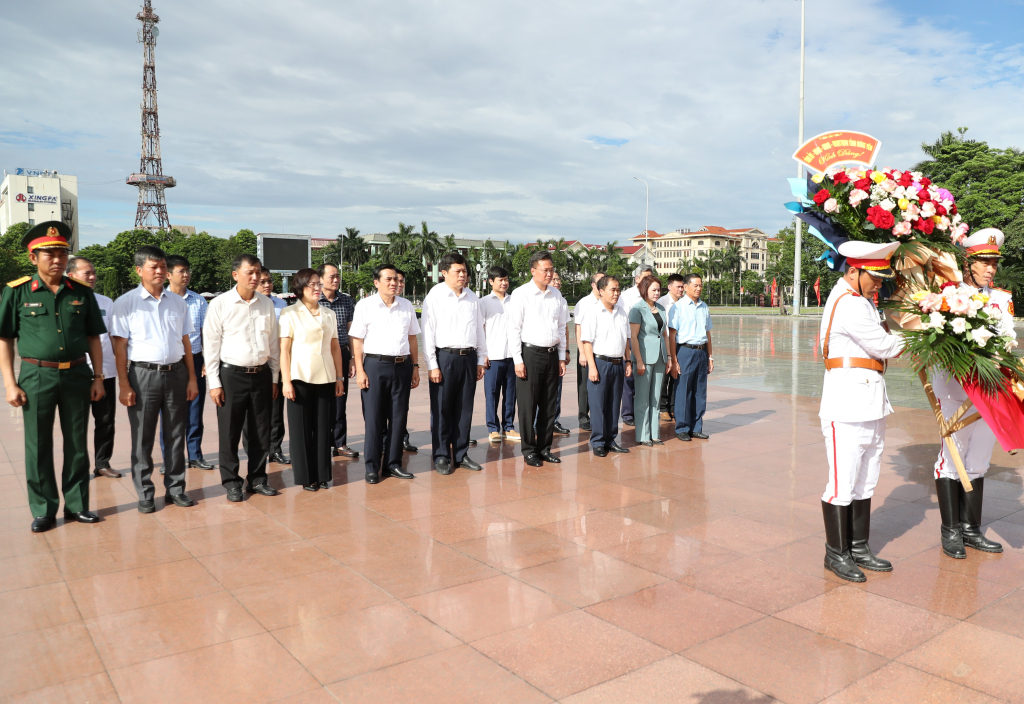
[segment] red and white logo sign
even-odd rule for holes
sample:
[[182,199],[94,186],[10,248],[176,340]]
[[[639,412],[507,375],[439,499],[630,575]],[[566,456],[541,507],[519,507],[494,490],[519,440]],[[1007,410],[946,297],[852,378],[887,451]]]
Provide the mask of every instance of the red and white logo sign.
[[26,202],[26,196],[23,194],[19,194],[16,196],[16,200],[23,203]]

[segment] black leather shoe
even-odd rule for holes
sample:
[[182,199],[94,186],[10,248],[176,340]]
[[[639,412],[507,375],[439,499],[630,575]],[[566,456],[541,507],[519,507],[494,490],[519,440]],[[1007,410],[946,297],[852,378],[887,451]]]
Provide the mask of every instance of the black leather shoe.
[[261,484],[250,486],[247,490],[249,493],[258,494],[266,496],[276,496],[280,493],[275,489],[266,484]]
[[371,484],[377,484],[380,482],[380,478],[378,474],[374,472],[366,472],[365,479],[366,483]]
[[606,457],[608,453],[606,447],[593,447],[592,450],[594,455],[601,457]]
[[885,572],[892,571],[893,567],[891,562],[874,555],[868,543],[870,532],[871,499],[864,499],[860,500],[853,500],[850,507],[849,519],[850,553],[855,563],[862,568],[874,571]]
[[935,480],[938,506],[940,511],[941,523],[940,532],[942,552],[953,559],[966,559],[966,553],[960,520],[960,510],[958,488],[959,480],[944,478],[939,478]]
[[467,456],[462,461],[458,463],[458,466],[472,471],[481,471],[483,467],[477,463]]
[[96,468],[94,471],[94,477],[100,477],[100,476],[114,479],[118,479],[122,477],[121,473],[114,470],[108,466]]
[[233,488],[227,490],[227,500],[231,502],[243,502],[243,494],[241,488]]
[[319,488],[323,490],[327,490],[330,486],[329,482],[320,482],[319,484]]
[[86,511],[76,513],[74,512],[65,511],[64,516],[65,522],[75,521],[88,524],[97,523],[102,520],[100,516],[94,512]]
[[280,453],[273,453],[269,455],[269,461],[279,464],[286,465],[291,465],[290,458]]
[[413,479],[414,475],[412,473],[405,470],[400,466],[394,466],[388,469],[389,475],[399,478],[409,479]]
[[677,433],[676,435],[677,439],[678,439],[685,442],[691,442],[691,437],[687,434]]
[[478,445],[478,441],[475,439],[470,439],[468,442],[468,446],[471,447],[475,447]]
[[438,474],[445,475],[449,475],[453,472],[450,462],[447,458],[439,458],[434,462],[434,467]]
[[211,470],[215,468],[215,465],[207,462],[203,459],[196,460],[188,460],[188,468],[198,468],[204,470]]
[[590,423],[589,422],[579,423],[579,429],[582,431],[587,431],[587,432],[591,431],[592,427]]
[[543,452],[539,455],[542,461],[556,464],[561,463],[560,457],[556,456],[550,452]]
[[980,527],[984,494],[984,476],[972,481],[972,491],[967,493],[961,483],[957,483],[960,505],[960,519],[964,545],[973,549],[993,553],[1003,553],[1003,547],[1000,543],[987,539],[981,532]]
[[607,448],[609,452],[624,454],[631,452],[629,449],[623,448],[615,443],[611,443]]
[[182,507],[189,507],[194,506],[194,501],[185,494],[168,494],[164,496],[165,505],[172,503],[177,506]]
[[699,439],[703,440],[705,439],[709,439],[709,435],[708,435],[704,433],[690,433],[690,437],[693,439]]
[[411,452],[415,453],[418,452],[418,447],[414,446],[407,440],[403,442],[403,447],[404,451]]
[[146,513],[146,514],[155,512],[155,504],[154,500],[138,500],[138,509],[139,513]]
[[824,566],[842,579],[854,582],[866,582],[866,577],[854,560],[849,551],[849,506],[838,506],[822,501],[822,507],[826,533],[826,553],[824,561]]
[[31,525],[31,531],[35,533],[39,533],[48,531],[55,527],[56,522],[54,518],[46,517],[39,517],[34,519]]
[[635,425],[634,420],[632,419],[622,419],[622,424],[628,427],[634,427]]
[[162,475],[166,474],[165,473],[165,469],[162,465],[159,470],[159,474]]
[[311,484],[302,485],[302,487],[305,491],[314,492],[319,490],[319,483],[313,483]]
[[570,435],[570,431],[562,426],[559,422],[555,422],[553,427],[553,431],[555,435],[567,436]]
[[524,457],[525,464],[529,466],[536,467],[543,467],[543,462],[539,456],[535,454],[531,454]]
[[359,457],[359,453],[346,446],[332,448],[332,456],[339,456],[353,459],[357,459]]

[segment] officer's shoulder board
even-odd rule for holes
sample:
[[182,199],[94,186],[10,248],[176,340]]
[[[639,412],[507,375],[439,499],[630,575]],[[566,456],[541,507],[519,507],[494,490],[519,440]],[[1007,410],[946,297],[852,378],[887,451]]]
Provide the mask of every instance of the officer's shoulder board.
[[8,282],[7,285],[8,287],[13,288],[20,286],[26,283],[31,280],[32,276],[25,276],[18,279]]
[[1012,291],[1005,289],[995,287],[991,287],[992,289],[993,290],[1002,292],[1008,294],[1012,296]]
[[67,278],[74,282],[82,285],[88,287],[88,285],[86,282],[74,277],[70,276],[66,276],[66,278]]

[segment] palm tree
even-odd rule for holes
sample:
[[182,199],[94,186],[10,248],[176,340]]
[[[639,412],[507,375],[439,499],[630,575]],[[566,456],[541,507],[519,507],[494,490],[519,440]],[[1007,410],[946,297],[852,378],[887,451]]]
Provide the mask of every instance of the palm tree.
[[454,234],[450,234],[444,238],[441,247],[443,252],[455,252],[458,248]]
[[398,230],[388,233],[389,244],[382,254],[381,259],[383,263],[390,264],[394,264],[401,258],[414,249],[414,228],[399,221]]
[[343,262],[349,264],[354,272],[362,265],[369,261],[370,257],[369,249],[366,243],[360,236],[360,232],[357,228],[345,227],[345,234],[342,238],[342,244]]
[[429,230],[426,221],[421,221],[421,232],[414,236],[414,244],[413,251],[421,257],[425,268],[427,267],[438,259],[441,247],[441,242],[437,233]]
[[736,292],[736,283],[740,272],[742,260],[741,249],[738,243],[729,244],[726,249],[721,251],[721,256],[723,271],[729,274],[732,281],[732,297],[735,298]]

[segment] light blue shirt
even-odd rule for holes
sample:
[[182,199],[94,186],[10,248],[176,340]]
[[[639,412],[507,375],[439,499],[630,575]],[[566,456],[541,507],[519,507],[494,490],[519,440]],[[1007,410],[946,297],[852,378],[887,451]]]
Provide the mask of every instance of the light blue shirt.
[[279,321],[282,310],[288,306],[288,303],[284,300],[280,298],[275,295],[269,295],[270,298],[274,306],[275,310],[275,314]]
[[208,304],[204,298],[195,292],[189,289],[184,298],[193,327],[193,331],[189,333],[190,340],[193,354],[199,354],[203,352],[201,332],[205,321],[207,306]]
[[109,330],[111,337],[127,338],[127,356],[130,361],[158,364],[171,364],[180,361],[184,355],[183,337],[193,332],[193,325],[184,299],[167,289],[162,289],[160,298],[156,298],[140,284],[137,288],[119,297],[114,303]]
[[713,328],[708,305],[700,299],[695,303],[685,294],[671,307],[668,317],[668,326],[677,332],[676,343],[682,343],[699,345],[707,342],[707,332]]

